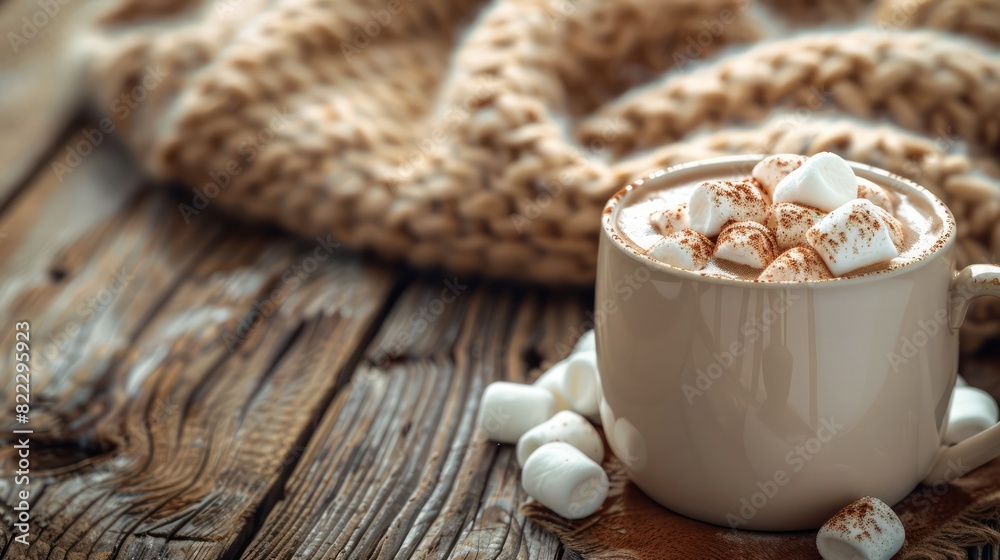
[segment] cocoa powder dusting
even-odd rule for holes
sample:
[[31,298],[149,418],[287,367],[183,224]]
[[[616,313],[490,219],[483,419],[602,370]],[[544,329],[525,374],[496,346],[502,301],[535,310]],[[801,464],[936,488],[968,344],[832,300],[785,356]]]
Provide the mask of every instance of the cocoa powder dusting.
[[706,261],[711,258],[714,249],[714,245],[711,239],[696,231],[689,229],[682,230],[687,235],[679,241],[680,245],[690,248],[693,256],[695,260],[701,260]]
[[794,247],[782,253],[776,258],[761,277],[765,281],[811,281],[828,279],[832,276],[822,258],[812,247]]
[[722,207],[724,201],[732,207],[741,211],[735,216],[736,220],[750,219],[756,215],[766,213],[767,207],[762,192],[751,177],[738,180],[706,181],[701,184],[708,187],[717,208]]
[[872,540],[874,533],[882,534],[882,529],[879,527],[875,513],[875,508],[870,501],[871,497],[865,497],[850,504],[839,511],[826,525],[832,529],[843,538],[848,539],[852,538],[852,532],[857,531],[857,535],[853,537],[856,541]]
[[807,156],[797,156],[791,157],[782,155],[780,156],[773,156],[771,159],[782,172],[789,172],[794,170],[801,166],[808,158]]
[[[859,254],[886,228],[901,257],[859,269],[844,276],[849,277],[892,270],[940,250],[954,233],[954,221],[946,220],[947,229],[932,239],[924,239],[933,232],[923,223],[898,217],[895,209],[891,212],[872,203],[852,206],[842,225],[834,230],[821,231],[814,226],[829,214],[813,207],[785,202],[769,206],[765,191],[757,178],[745,177],[722,180],[706,181],[684,187],[686,191],[708,187],[710,204],[718,208],[725,206],[732,209],[732,219],[724,225],[718,237],[712,239],[688,228],[681,243],[697,261],[707,263],[708,268],[699,272],[703,275],[758,281],[811,281],[835,279],[817,249],[826,254],[831,266],[838,262],[836,254],[850,253]],[[665,208],[643,215],[643,221],[658,230],[664,225],[684,223],[687,203],[675,198],[673,203],[664,203]],[[921,208],[922,200],[907,193],[894,192],[883,186],[892,198],[910,208],[908,218],[914,215],[913,207]],[[799,167],[807,157],[776,157],[776,164],[782,172],[789,172]],[[727,244],[727,251],[734,248],[742,252],[736,265],[715,254],[719,244]],[[753,275],[753,267],[747,267],[742,258],[748,254],[767,267],[763,274]],[[917,211],[940,223],[935,214]],[[790,247],[782,253],[779,247]],[[992,283],[1000,286],[1000,278]],[[904,247],[910,252],[904,256]]]
[[773,233],[765,226],[758,222],[733,222],[726,226],[720,234],[717,241],[717,245],[728,244],[743,252],[759,255],[765,266],[776,257],[777,243]]

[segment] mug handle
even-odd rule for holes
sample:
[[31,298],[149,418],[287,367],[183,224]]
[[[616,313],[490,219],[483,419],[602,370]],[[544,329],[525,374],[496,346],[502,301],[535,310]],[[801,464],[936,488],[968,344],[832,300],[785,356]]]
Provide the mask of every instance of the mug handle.
[[[934,466],[921,482],[926,485],[933,485],[943,482],[949,482],[986,463],[1000,455],[1000,424],[996,424],[988,429],[943,450]],[[983,264],[977,264],[966,267],[954,277],[951,286],[950,328],[958,329],[962,324],[971,301],[984,296],[1000,297],[1000,266]]]

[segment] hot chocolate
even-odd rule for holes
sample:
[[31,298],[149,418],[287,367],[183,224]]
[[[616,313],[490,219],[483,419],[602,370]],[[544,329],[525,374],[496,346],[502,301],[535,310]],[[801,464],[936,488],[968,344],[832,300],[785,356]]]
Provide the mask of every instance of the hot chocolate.
[[707,276],[754,281],[820,281],[859,276],[892,269],[917,261],[935,249],[947,232],[945,226],[926,200],[876,183],[877,176],[858,177],[846,162],[834,154],[823,153],[810,157],[782,154],[763,159],[748,175],[718,177],[682,184],[666,184],[621,208],[616,222],[624,243],[638,253],[656,261]]

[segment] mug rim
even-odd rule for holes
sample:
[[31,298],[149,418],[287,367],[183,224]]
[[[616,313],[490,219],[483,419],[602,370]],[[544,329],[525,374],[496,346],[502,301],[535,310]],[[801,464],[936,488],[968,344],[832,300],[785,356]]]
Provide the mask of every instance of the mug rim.
[[615,193],[607,202],[602,213],[602,236],[617,249],[638,262],[682,279],[746,288],[762,289],[775,288],[787,289],[793,286],[813,288],[846,287],[893,277],[921,267],[954,244],[956,236],[956,222],[953,214],[946,204],[927,189],[908,179],[880,168],[850,160],[844,160],[855,170],[861,170],[891,183],[897,188],[913,191],[924,197],[936,211],[936,215],[944,222],[946,230],[925,253],[898,267],[875,271],[858,276],[804,281],[768,281],[727,278],[681,268],[657,260],[647,255],[618,229],[616,211],[624,199],[631,193],[640,189],[649,182],[660,181],[672,174],[694,168],[707,166],[720,167],[741,164],[754,164],[773,154],[746,154],[703,159],[671,166],[651,172],[630,182]]

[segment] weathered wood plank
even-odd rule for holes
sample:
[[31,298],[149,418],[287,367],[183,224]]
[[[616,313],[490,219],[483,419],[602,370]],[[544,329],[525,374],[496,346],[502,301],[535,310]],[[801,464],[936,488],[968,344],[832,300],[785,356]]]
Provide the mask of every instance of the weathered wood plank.
[[[182,401],[183,413],[153,431],[153,453],[165,452],[175,457],[158,463],[157,471],[114,491],[119,494],[133,486],[151,485],[163,494],[154,513],[136,519],[137,526],[120,546],[122,558],[220,558],[243,546],[253,528],[250,515],[265,512],[285,476],[300,454],[311,425],[328,403],[342,368],[348,363],[379,311],[392,284],[387,276],[346,260],[316,273],[249,334],[233,355],[229,351],[229,334],[253,319],[251,307],[261,299],[254,288],[242,294],[256,298],[231,308],[245,313],[236,321],[220,321],[218,332],[201,334],[205,323],[196,320],[190,324],[194,352],[181,354],[179,372],[166,360],[149,375],[178,376],[169,386],[170,398]],[[211,266],[215,290],[231,294],[239,282],[231,274],[246,275],[247,269],[221,275]],[[185,313],[196,293],[178,293],[176,312]],[[260,268],[259,260],[248,280],[256,284],[268,277],[281,278]],[[200,465],[194,477],[171,463]],[[278,274],[290,268],[281,257],[271,262],[282,263]],[[144,496],[132,504],[143,509],[149,497]],[[109,515],[121,509],[122,505],[104,508]],[[169,308],[160,315],[173,316]],[[282,249],[275,256],[290,254]],[[219,308],[218,301],[207,305]],[[147,386],[159,385],[151,379]]]
[[517,463],[510,445],[501,447],[480,437],[474,427],[481,393],[487,384],[499,379],[524,380],[529,373],[537,374],[538,359],[553,361],[567,352],[583,319],[586,296],[561,296],[485,286],[462,287],[457,280],[426,280],[411,286],[401,297],[348,384],[336,397],[288,482],[285,499],[276,506],[245,553],[246,559],[463,557],[476,558],[558,558],[563,552],[557,541],[517,512],[526,497],[520,487]]
[[[82,161],[70,179],[61,182],[51,171],[43,173],[0,221],[0,231],[6,235],[0,243],[0,316],[7,320],[0,331],[0,346],[13,349],[13,321],[28,320],[32,325],[32,424],[41,439],[70,429],[76,419],[72,414],[82,395],[70,390],[77,378],[101,370],[101,364],[126,348],[128,330],[141,323],[145,307],[137,295],[147,297],[167,289],[183,270],[184,258],[176,261],[177,269],[143,266],[126,260],[127,237],[113,234],[143,227],[142,209],[155,211],[153,200],[136,200],[132,216],[120,212],[138,192],[138,176],[112,147],[107,146]],[[77,445],[35,449],[32,463],[41,468],[72,454]],[[13,403],[14,378],[10,359],[0,362],[2,402]],[[10,498],[11,476],[4,476],[0,492]],[[5,550],[9,545],[9,525],[5,524],[1,536]],[[33,478],[37,491],[32,493],[34,500],[43,495],[45,487]],[[4,446],[4,472],[9,475],[9,450]],[[121,297],[131,283],[130,297]],[[132,282],[141,272],[144,282]],[[196,246],[192,245],[188,254],[194,257]],[[8,550],[8,557],[16,557],[17,552]]]
[[[158,283],[165,286],[172,282],[171,270],[143,268],[123,260],[120,245],[109,247],[104,259],[91,259],[96,247],[104,243],[122,243],[126,239],[110,237],[108,232],[127,227],[139,227],[140,212],[129,222],[124,214],[115,213],[137,193],[138,176],[124,165],[113,150],[104,150],[83,161],[72,181],[60,182],[46,172],[0,222],[0,232],[7,234],[0,244],[0,316],[6,319],[0,329],[0,346],[10,350],[14,345],[13,321],[27,320],[32,323],[32,379],[35,419],[39,426],[52,422],[51,407],[61,406],[67,413],[70,402],[59,405],[53,400],[59,396],[74,399],[75,395],[64,390],[50,391],[50,387],[65,387],[73,382],[74,376],[126,347],[127,340],[121,336],[141,319],[143,306],[137,302],[117,297],[124,286],[133,281],[137,273],[143,273],[147,291],[131,293],[150,294],[157,290],[150,288]],[[5,359],[0,365],[3,374],[0,392],[5,403],[14,403],[13,362]]]
[[[339,383],[341,370],[357,359],[392,291],[393,279],[385,270],[369,267],[324,242],[315,246],[220,222],[220,217],[205,213],[186,225],[164,191],[135,192],[119,172],[105,177],[100,170],[118,170],[123,162],[101,151],[89,158],[63,183],[44,173],[0,221],[0,231],[12,232],[0,247],[0,311],[10,320],[29,320],[40,359],[32,386],[32,541],[28,549],[11,542],[11,507],[16,501],[10,444],[0,450],[0,500],[5,504],[0,539],[4,558],[219,558],[235,556],[248,541],[257,517],[267,512]],[[13,403],[12,362],[1,361],[3,402]],[[12,348],[12,329],[2,325],[1,347]],[[9,429],[0,438],[9,443]]]

